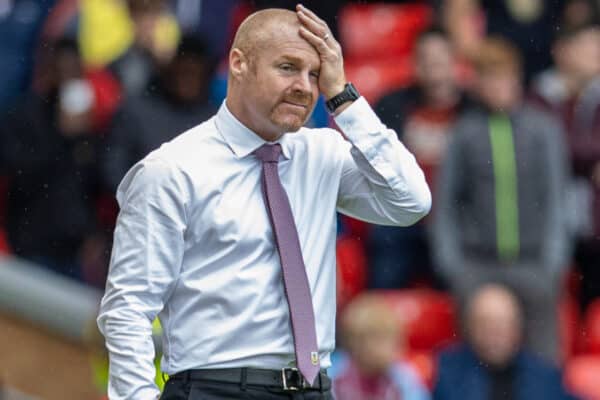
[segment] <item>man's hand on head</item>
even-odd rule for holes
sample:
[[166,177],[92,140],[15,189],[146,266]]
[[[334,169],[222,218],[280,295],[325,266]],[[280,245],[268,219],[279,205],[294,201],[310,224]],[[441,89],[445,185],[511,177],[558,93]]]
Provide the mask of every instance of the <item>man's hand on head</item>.
[[321,63],[318,83],[320,92],[324,95],[327,100],[342,92],[346,83],[343,62],[343,58],[340,44],[336,41],[326,23],[318,17],[311,11],[300,4],[297,4],[296,11],[301,24],[299,34],[306,40],[318,51],[320,57]]

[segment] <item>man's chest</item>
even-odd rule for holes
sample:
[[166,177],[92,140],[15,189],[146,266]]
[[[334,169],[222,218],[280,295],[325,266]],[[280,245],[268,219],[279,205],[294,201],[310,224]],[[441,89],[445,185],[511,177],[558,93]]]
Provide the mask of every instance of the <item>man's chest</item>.
[[[252,156],[233,162],[225,162],[215,163],[215,167],[205,167],[203,171],[195,171],[199,178],[194,180],[193,193],[189,206],[186,239],[189,247],[201,245],[205,252],[214,253],[234,249],[238,251],[249,251],[266,246],[272,246],[273,238],[271,223],[266,207],[262,184],[262,165]],[[317,170],[303,159],[281,160],[278,166],[278,174],[287,196],[301,244],[306,245],[314,238],[317,227],[324,228],[334,220],[336,199],[335,180],[327,171]]]

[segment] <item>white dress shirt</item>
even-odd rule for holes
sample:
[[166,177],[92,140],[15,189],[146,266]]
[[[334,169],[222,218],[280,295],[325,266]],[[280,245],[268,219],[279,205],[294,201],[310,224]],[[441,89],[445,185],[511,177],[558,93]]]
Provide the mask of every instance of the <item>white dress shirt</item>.
[[[109,399],[153,399],[160,393],[153,383],[155,375],[151,323],[158,314],[163,327],[163,350],[162,369],[169,374],[189,369],[247,367],[279,369],[294,364],[294,349],[288,307],[283,287],[280,263],[261,189],[261,162],[251,153],[266,142],[235,119],[224,103],[214,117],[163,145],[134,166],[122,180],[117,195],[121,210],[117,222],[108,280],[98,319],[110,356]],[[430,210],[431,197],[421,169],[393,131],[384,126],[364,99],[360,98],[334,119],[348,140],[333,129],[303,129],[281,136],[282,156],[279,163],[279,174],[293,211],[312,295],[321,368],[330,367],[330,353],[334,350],[336,298],[336,210],[373,223],[393,225],[411,225]]]

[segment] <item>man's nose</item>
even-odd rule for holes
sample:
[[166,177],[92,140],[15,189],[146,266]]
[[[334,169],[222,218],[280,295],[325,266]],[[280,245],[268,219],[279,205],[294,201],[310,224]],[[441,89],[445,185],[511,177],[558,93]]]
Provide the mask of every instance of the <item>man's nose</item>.
[[305,93],[310,93],[312,89],[310,78],[310,74],[308,73],[300,73],[295,79],[293,88],[296,90],[301,91]]

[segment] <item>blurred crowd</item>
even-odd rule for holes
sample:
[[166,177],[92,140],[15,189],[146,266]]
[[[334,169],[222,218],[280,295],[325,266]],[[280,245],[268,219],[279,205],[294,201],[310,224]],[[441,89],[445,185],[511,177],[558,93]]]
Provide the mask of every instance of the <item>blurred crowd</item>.
[[[597,382],[585,378],[593,370],[600,378],[600,0],[467,0],[356,2],[338,0],[303,2],[328,22],[343,48],[347,75],[416,157],[432,189],[434,202],[431,216],[409,228],[371,226],[344,216],[339,217],[338,262],[339,344],[332,370],[338,399],[557,399],[580,398],[600,399]],[[0,250],[29,260],[92,286],[103,288],[110,256],[112,232],[118,210],[113,193],[128,169],[149,152],[212,115],[225,97],[227,52],[238,24],[252,11],[266,7],[294,8],[295,2],[282,0],[0,0]],[[316,126],[332,126],[321,99],[309,124]]]

